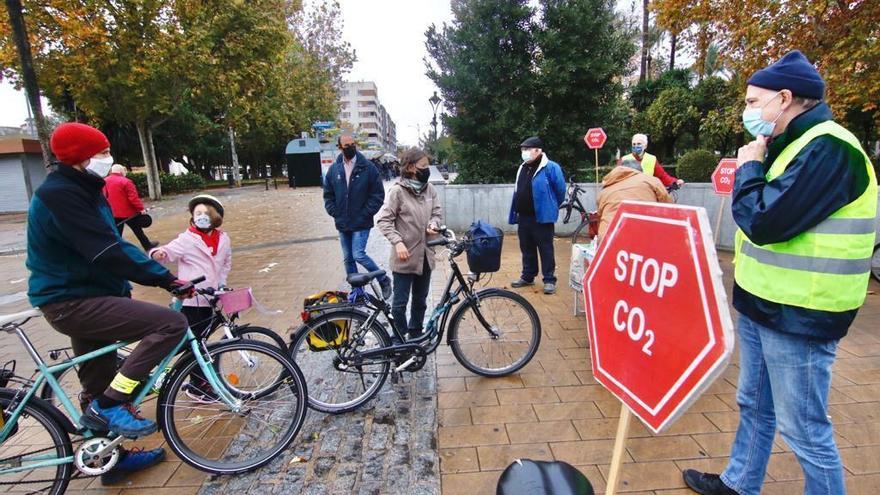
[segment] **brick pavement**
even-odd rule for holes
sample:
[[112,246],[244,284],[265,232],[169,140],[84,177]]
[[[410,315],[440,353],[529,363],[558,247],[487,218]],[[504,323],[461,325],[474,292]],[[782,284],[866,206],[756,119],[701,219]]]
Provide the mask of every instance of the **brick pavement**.
[[[492,494],[501,472],[515,459],[562,460],[575,465],[587,475],[597,492],[604,491],[621,404],[593,380],[584,319],[572,316],[572,292],[567,286],[568,240],[557,240],[557,274],[560,278],[559,293],[551,297],[541,294],[541,284],[517,291],[529,299],[539,312],[543,329],[542,345],[535,359],[519,375],[495,380],[475,377],[456,364],[450,352],[438,353],[439,444],[443,495]],[[653,435],[635,418],[627,448],[620,492],[665,495],[692,494],[681,482],[680,469],[693,468],[719,472],[725,465],[738,420],[735,397],[738,368],[736,357],[724,374],[665,434]],[[829,406],[846,472],[849,495],[873,495],[880,492],[880,333],[880,285],[872,281],[868,298],[847,337],[840,342]],[[803,474],[788,446],[777,436],[763,494],[795,494],[803,492]],[[505,286],[519,275],[519,255],[515,237],[506,238],[501,272],[495,274],[491,285]],[[732,284],[731,254],[721,253],[728,293]]]
[[[357,413],[332,417],[311,411],[304,431],[284,457],[251,476],[211,480],[171,456],[161,465],[110,489],[92,480],[74,480],[69,493],[136,494],[236,493],[261,490],[276,493],[437,493],[440,480],[444,495],[492,493],[502,470],[517,457],[566,460],[584,471],[599,491],[603,489],[620,405],[592,379],[583,319],[572,316],[572,295],[564,282],[556,296],[540,295],[540,286],[519,290],[539,311],[544,333],[538,356],[518,375],[501,379],[485,379],[471,375],[458,364],[445,345],[440,348],[433,363],[395,385],[387,382],[380,396]],[[245,320],[282,331],[296,321],[302,298],[320,288],[338,286],[344,275],[332,224],[323,214],[317,189],[265,191],[252,188],[224,196],[228,211],[227,224],[236,251],[230,285],[251,286],[264,306],[286,310],[282,316],[267,316],[251,311]],[[724,465],[737,422],[735,388],[738,369],[735,363],[667,433],[656,437],[636,423],[628,446],[622,489],[630,493],[685,494],[679,469],[689,467],[719,470]],[[876,333],[880,319],[880,297],[871,293],[848,337],[840,343],[829,407],[845,464],[849,494],[875,494],[880,486],[880,340]],[[802,492],[802,473],[786,444],[779,438],[768,471],[765,494],[789,494]],[[0,256],[0,313],[25,309],[21,294],[26,286],[23,254]],[[161,202],[151,236],[166,242],[186,226],[185,197]],[[519,264],[516,237],[506,238],[503,271],[486,281],[488,286],[505,286],[516,277]],[[42,322],[29,324],[29,334],[41,351],[65,345],[65,339]],[[19,358],[19,372],[27,368],[19,344],[6,335],[0,336],[0,361]],[[166,305],[168,296],[159,289],[137,288],[134,296]],[[557,258],[562,282],[567,266],[567,242],[559,240]],[[147,448],[164,443],[161,435],[133,443]],[[431,284],[435,296],[445,280],[442,268]],[[0,218],[0,238],[18,228]],[[388,247],[374,235],[370,247],[372,254]],[[723,254],[725,274],[733,273],[728,256]],[[289,463],[296,454],[308,460],[304,463]],[[871,291],[880,291],[873,281]]]

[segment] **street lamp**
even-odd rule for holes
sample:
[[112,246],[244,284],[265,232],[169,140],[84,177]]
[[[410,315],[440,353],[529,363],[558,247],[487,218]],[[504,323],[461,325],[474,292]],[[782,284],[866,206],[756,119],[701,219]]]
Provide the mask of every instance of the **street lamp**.
[[430,98],[428,100],[432,107],[433,111],[433,117],[431,123],[433,127],[433,135],[435,142],[437,139],[437,109],[439,105],[442,100],[438,96],[436,91],[434,91],[433,96]]

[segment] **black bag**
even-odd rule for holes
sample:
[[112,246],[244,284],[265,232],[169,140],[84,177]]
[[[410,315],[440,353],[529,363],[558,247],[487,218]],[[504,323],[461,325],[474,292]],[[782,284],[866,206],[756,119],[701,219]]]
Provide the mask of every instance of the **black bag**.
[[143,229],[149,228],[152,224],[152,217],[148,214],[139,214],[127,222],[131,225],[139,227]]
[[489,273],[499,271],[501,263],[501,254],[503,242],[503,234],[501,230],[482,220],[478,220],[471,225],[465,235],[471,241],[466,250],[468,264],[470,271],[474,273]]
[[548,462],[523,459],[514,462],[508,466],[501,476],[497,486],[496,495],[594,495],[594,491],[590,482],[582,473],[572,466],[562,461]]

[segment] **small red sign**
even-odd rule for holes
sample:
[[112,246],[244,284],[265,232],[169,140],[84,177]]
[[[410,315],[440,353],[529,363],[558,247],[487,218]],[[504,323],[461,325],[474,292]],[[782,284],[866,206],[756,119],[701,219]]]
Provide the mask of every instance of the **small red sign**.
[[607,138],[606,134],[602,128],[590,128],[584,137],[584,141],[590,149],[596,149],[601,148],[604,144]]
[[721,195],[731,195],[734,187],[735,174],[737,169],[737,160],[734,158],[722,158],[711,176],[713,187],[716,194]]
[[593,371],[595,379],[618,398],[654,432],[660,432],[688,408],[724,369],[733,349],[733,326],[707,216],[704,208],[652,203],[624,202],[618,211],[583,280],[585,303]]

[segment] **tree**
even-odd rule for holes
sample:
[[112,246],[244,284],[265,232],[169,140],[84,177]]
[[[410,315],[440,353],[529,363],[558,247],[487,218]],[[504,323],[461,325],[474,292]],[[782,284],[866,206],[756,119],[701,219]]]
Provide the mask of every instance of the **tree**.
[[440,88],[448,113],[442,117],[444,127],[455,137],[457,154],[460,159],[460,180],[467,183],[485,183],[513,179],[518,161],[518,144],[525,136],[536,133],[535,111],[533,103],[535,73],[532,69],[535,52],[532,17],[533,11],[525,0],[457,0],[452,2],[453,22],[439,27],[433,25],[426,31],[427,75]]
[[659,155],[666,161],[670,161],[675,157],[676,143],[684,132],[698,127],[699,113],[694,103],[692,94],[689,90],[678,87],[662,90],[656,101],[648,107],[646,113],[650,127],[650,132],[653,142],[663,151]]
[[9,20],[15,45],[17,49],[23,83],[30,107],[33,109],[37,132],[43,156],[44,166],[49,167],[51,154],[49,147],[49,138],[47,126],[43,115],[38,82],[33,66],[32,54],[22,10],[21,0],[7,0],[6,3]]
[[536,63],[534,110],[538,118],[537,129],[544,141],[548,154],[571,174],[581,164],[592,162],[592,154],[585,148],[582,138],[589,127],[603,127],[608,135],[608,144],[601,150],[603,163],[609,161],[615,146],[630,142],[623,127],[627,112],[621,80],[632,68],[629,62],[635,53],[634,33],[628,33],[614,11],[614,2],[610,0],[542,0],[540,4],[542,23],[535,36],[539,54]]

